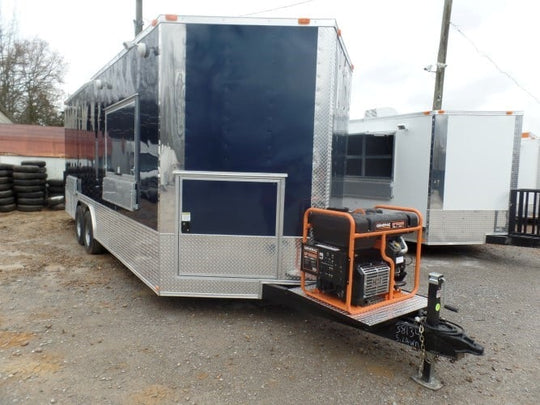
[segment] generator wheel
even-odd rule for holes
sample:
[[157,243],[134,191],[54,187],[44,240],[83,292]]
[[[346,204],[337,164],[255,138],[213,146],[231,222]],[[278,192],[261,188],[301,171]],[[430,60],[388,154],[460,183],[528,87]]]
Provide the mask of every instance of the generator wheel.
[[82,205],[78,205],[76,209],[75,222],[75,228],[76,238],[78,242],[80,245],[84,245],[84,214],[85,210]]
[[98,241],[94,239],[93,233],[93,229],[90,210],[86,210],[84,214],[84,229],[83,233],[84,237],[84,245],[87,253],[92,254],[98,254],[103,252],[103,247]]

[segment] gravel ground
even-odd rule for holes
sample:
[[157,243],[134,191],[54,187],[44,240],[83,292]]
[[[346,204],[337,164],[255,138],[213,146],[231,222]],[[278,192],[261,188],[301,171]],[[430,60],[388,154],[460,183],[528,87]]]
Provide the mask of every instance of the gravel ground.
[[328,404],[536,404],[540,400],[539,303],[540,249],[499,246],[454,247],[425,249],[422,265],[422,292],[427,292],[427,274],[432,271],[443,273],[447,280],[444,292],[446,301],[459,307],[460,313],[444,311],[443,316],[462,325],[468,334],[485,347],[485,356],[469,356],[455,363],[442,359],[436,364],[436,374],[445,387],[435,392],[424,389],[409,379],[418,369],[419,353],[412,349],[358,330],[288,308],[260,301],[195,299],[158,297],[111,255],[88,256],[75,240],[73,221],[63,211],[44,211],[39,213],[0,213],[0,403],[57,404],[280,404],[299,403]]

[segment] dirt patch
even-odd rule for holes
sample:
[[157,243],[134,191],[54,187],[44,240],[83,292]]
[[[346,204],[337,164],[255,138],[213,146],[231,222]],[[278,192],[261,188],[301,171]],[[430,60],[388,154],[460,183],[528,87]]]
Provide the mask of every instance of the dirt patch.
[[0,348],[3,349],[19,346],[27,346],[31,340],[35,338],[35,334],[26,332],[18,332],[0,331]]

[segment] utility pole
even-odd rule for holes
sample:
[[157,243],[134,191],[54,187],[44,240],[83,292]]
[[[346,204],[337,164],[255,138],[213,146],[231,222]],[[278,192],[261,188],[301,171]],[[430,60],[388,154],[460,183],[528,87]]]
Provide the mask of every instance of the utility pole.
[[143,28],[142,11],[142,0],[136,0],[136,17],[134,21],[135,29],[135,36],[136,36],[141,32]]
[[448,40],[452,5],[452,0],[445,0],[441,28],[440,40],[438,54],[436,69],[435,89],[434,91],[433,106],[432,110],[440,110],[442,107],[442,102],[445,70],[446,66],[446,60]]

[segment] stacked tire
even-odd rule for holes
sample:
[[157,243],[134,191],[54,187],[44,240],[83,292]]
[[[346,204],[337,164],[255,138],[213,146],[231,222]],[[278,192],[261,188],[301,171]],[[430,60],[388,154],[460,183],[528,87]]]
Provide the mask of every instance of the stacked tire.
[[16,209],[15,198],[15,194],[13,188],[13,166],[6,164],[0,164],[0,212],[8,212],[12,211]]
[[65,189],[65,185],[63,180],[49,179],[47,182],[47,206],[51,209],[64,209],[65,205],[64,206],[65,197],[64,199]]
[[23,161],[20,166],[13,166],[13,187],[16,194],[16,206],[17,210],[27,212],[41,211],[44,205],[45,197],[47,175],[44,161]]

